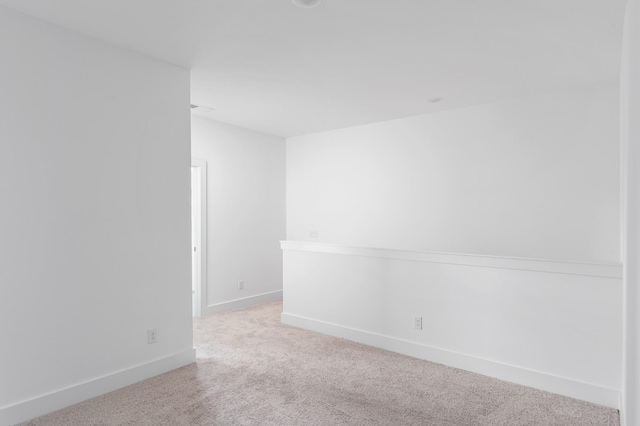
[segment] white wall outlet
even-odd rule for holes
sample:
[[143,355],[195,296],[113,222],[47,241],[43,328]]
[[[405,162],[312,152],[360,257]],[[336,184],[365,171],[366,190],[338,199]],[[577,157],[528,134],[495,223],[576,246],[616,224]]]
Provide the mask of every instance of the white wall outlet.
[[422,317],[416,316],[414,318],[414,329],[418,330],[422,330]]
[[313,239],[318,239],[319,237],[319,235],[318,230],[313,229],[315,230],[309,230],[309,237]]
[[148,344],[152,344],[157,342],[157,329],[149,329],[147,330]]
[[243,290],[244,288],[244,282],[243,280],[239,280],[238,284],[238,288],[239,290]]

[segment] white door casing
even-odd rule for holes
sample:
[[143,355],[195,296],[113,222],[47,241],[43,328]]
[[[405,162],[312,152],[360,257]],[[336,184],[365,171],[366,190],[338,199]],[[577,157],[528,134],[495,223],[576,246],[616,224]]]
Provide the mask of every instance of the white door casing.
[[205,160],[193,158],[191,164],[191,204],[192,210],[191,214],[192,224],[192,293],[193,317],[200,317],[206,311],[207,301],[207,276],[206,272],[207,234],[207,172]]

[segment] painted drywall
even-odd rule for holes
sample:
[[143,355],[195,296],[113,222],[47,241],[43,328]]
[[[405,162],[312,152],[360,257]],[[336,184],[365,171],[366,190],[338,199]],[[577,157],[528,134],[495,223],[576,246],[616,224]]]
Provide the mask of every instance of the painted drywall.
[[[190,305],[189,104],[189,71],[135,54],[0,7],[0,149],[0,424],[15,423],[24,415],[34,416],[101,391],[174,367],[169,361],[159,369],[144,367],[177,356],[183,361],[193,354]],[[147,345],[147,332],[156,327],[159,342]],[[84,394],[70,391],[90,383],[100,383]]]
[[[192,116],[192,156],[207,161],[207,282],[207,297],[205,314],[208,314],[281,297],[282,285],[282,257],[279,241],[285,239],[285,159],[285,142],[283,138],[268,135],[217,122],[207,118]],[[240,290],[237,283],[244,280],[244,288]]]
[[[493,257],[451,255],[391,250],[351,248],[337,245],[287,241],[283,243],[285,271],[284,280],[284,322],[395,351],[537,388],[613,407],[619,404],[621,364],[621,265],[599,265]],[[422,317],[422,330],[415,330],[413,317]]]
[[638,261],[640,254],[640,187],[640,171],[638,165],[640,158],[640,124],[636,118],[640,115],[640,30],[640,3],[636,0],[628,0],[623,48],[621,84],[621,94],[622,163],[624,167],[622,179],[623,185],[623,204],[625,217],[623,222],[624,282],[623,298],[624,316],[623,332],[624,336],[624,350],[621,422],[623,426],[631,426],[640,424],[640,313],[640,265]]
[[[284,321],[286,322],[546,390],[610,406],[618,407],[621,385],[622,331],[622,276],[620,260],[620,171],[618,83],[614,82],[578,87],[555,93],[287,139],[287,241],[284,245]],[[540,263],[563,265],[572,272],[537,270],[532,266]],[[413,315],[422,316],[426,327],[420,333],[413,329]],[[611,276],[591,276],[597,268],[619,270]],[[315,246],[310,250],[288,249],[298,241]],[[378,248],[383,255],[361,251],[358,247]],[[409,253],[400,260],[388,253]],[[432,260],[435,255],[457,260]],[[483,259],[478,265],[470,261],[475,258]]]
[[[344,245],[599,262],[620,262],[619,147],[619,98],[617,81],[577,88],[555,93],[292,138],[287,139],[287,239],[317,241]],[[310,231],[318,231],[317,238],[310,238]]]

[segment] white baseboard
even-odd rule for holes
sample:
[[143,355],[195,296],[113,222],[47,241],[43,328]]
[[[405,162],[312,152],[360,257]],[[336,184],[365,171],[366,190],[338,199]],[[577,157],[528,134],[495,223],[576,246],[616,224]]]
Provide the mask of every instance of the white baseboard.
[[369,332],[287,313],[282,313],[281,320],[285,324],[314,331],[333,336],[343,338],[375,347],[465,370],[534,388],[617,409],[620,403],[620,392],[617,390],[558,376],[451,351],[393,337]]
[[157,359],[122,370],[78,384],[57,390],[53,392],[11,405],[0,408],[0,425],[5,426],[17,424],[69,406],[144,380],[159,375],[195,362],[195,348]]
[[241,309],[248,307],[281,299],[283,298],[283,293],[281,289],[276,291],[234,300],[219,303],[207,306],[203,316],[207,316],[219,313]]

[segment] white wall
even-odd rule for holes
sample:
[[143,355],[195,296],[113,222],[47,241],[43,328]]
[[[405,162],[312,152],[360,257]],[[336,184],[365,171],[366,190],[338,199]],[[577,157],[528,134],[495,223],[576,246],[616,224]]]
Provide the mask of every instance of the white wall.
[[[619,113],[617,82],[575,88],[549,94],[287,139],[287,241],[284,248],[284,321],[290,323],[550,391],[615,407],[619,406],[622,349],[621,314]],[[426,328],[419,333],[412,329],[412,316],[423,316]],[[309,235],[317,229],[318,239]]]
[[[510,381],[612,407],[618,407],[621,369],[621,282],[622,268],[618,265],[599,265],[493,257],[450,255],[396,250],[349,248],[337,245],[287,241],[283,244],[285,269],[283,322],[303,327]],[[413,316],[423,317],[423,330],[413,329]]]
[[291,138],[287,142],[287,239],[308,241],[311,228],[318,230],[318,241],[358,246],[602,262],[620,262],[619,152],[618,95],[617,82],[533,97]]
[[[0,201],[0,425],[17,422],[193,361],[190,311],[189,120],[189,71],[137,55],[0,7]],[[158,329],[158,344],[147,345],[148,328]]]
[[[285,142],[283,138],[263,134],[221,123],[195,115],[192,119],[192,157],[206,160],[208,177],[207,188],[208,207],[207,300],[204,315],[282,297],[282,257],[279,241],[285,239]],[[244,290],[238,290],[238,280],[244,280]]]
[[625,27],[621,81],[622,109],[622,144],[624,173],[622,178],[625,216],[623,231],[624,239],[624,308],[624,356],[621,418],[623,426],[631,426],[640,424],[640,313],[640,264],[638,260],[640,253],[640,223],[638,219],[640,215],[640,122],[636,119],[640,114],[640,47],[640,3],[636,0],[628,0]]

